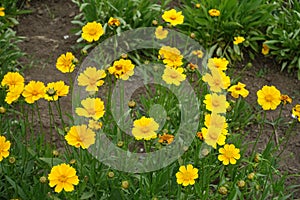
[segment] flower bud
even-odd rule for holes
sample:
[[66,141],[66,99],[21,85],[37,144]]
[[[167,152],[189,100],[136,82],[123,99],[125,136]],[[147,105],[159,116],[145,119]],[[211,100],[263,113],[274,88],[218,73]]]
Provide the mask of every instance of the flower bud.
[[5,108],[1,106],[0,109],[0,114],[4,114],[6,111],[6,109]]
[[193,40],[196,36],[195,33],[191,33],[190,36]]
[[200,8],[202,6],[198,3],[196,4],[195,5],[196,8]]
[[114,172],[110,171],[110,173],[109,171],[107,175],[109,178],[113,178],[114,176]]
[[10,164],[14,164],[16,160],[16,158],[12,156],[11,157],[10,156],[8,160]]
[[43,177],[40,177],[39,181],[41,182],[39,183],[46,183],[47,179],[45,176],[41,176]]
[[254,162],[259,163],[259,162],[261,159],[261,154],[257,153],[256,153],[254,158]]
[[69,163],[71,164],[71,165],[76,163],[76,160],[75,159],[71,159]]
[[249,174],[248,174],[247,178],[250,180],[253,180],[255,176],[255,173],[253,172]]
[[122,147],[124,144],[124,142],[122,141],[118,141],[117,145],[118,147]]
[[121,185],[123,189],[128,189],[129,187],[129,182],[127,181],[122,181],[122,184]]
[[129,109],[130,108],[135,108],[136,106],[136,102],[132,100],[128,102]]
[[158,21],[157,20],[153,20],[152,23],[154,26],[158,25]]
[[57,150],[53,150],[52,152],[53,156],[57,157],[58,155],[59,157],[59,152]]
[[244,180],[241,180],[237,182],[238,187],[241,188],[245,187],[245,183],[246,184]]
[[227,195],[228,191],[226,187],[222,186],[221,186],[218,191],[219,193],[223,195]]

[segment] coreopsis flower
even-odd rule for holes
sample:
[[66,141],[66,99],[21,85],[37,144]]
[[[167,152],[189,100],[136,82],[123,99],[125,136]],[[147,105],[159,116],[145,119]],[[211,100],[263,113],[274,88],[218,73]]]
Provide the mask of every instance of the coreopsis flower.
[[168,30],[163,29],[163,27],[162,26],[158,26],[156,29],[155,33],[155,37],[158,39],[165,39],[166,38],[168,34]]
[[108,23],[109,26],[120,26],[121,23],[120,23],[119,19],[111,17],[110,16]]
[[174,139],[174,135],[169,134],[165,133],[162,135],[159,134],[158,138],[159,136],[159,138],[158,142],[161,143],[167,144],[171,144],[172,143]]
[[202,50],[194,50],[196,51],[192,51],[192,54],[197,56],[199,58],[203,58],[204,53],[203,52]]
[[211,113],[213,114],[206,114],[205,117],[204,124],[207,128],[211,127],[215,127],[215,128],[223,130],[220,132],[224,135],[227,135],[228,133],[228,129],[227,131],[228,125],[225,117],[215,113]]
[[231,86],[228,90],[230,93],[231,91],[231,96],[235,98],[238,98],[240,95],[245,98],[246,97],[248,96],[249,92],[246,88],[245,90],[245,87],[246,85],[242,83],[238,82],[238,84],[236,85]]
[[93,22],[89,22],[84,26],[82,28],[82,33],[81,37],[85,40],[89,42],[98,41],[100,37],[104,34],[104,32],[103,28],[101,24],[95,21]]
[[217,70],[219,69],[213,68],[211,69],[211,73],[206,73],[202,78],[202,80],[208,84],[209,86],[210,91],[215,92],[220,92],[223,90],[221,89],[226,89],[227,84],[225,85],[223,81],[223,78],[221,74],[222,73],[224,72]]
[[186,75],[184,73],[183,75],[184,69],[180,67],[176,69],[168,66],[167,65],[164,71],[164,75],[163,73],[162,78],[167,84],[173,84],[177,86],[179,86],[181,82],[185,80],[186,79]]
[[20,96],[24,90],[24,86],[22,85],[14,87],[13,86],[10,90],[9,88],[7,95],[6,93],[5,102],[9,104],[10,104],[15,101],[17,101]]
[[238,37],[234,37],[234,39],[233,44],[237,45],[245,41],[245,38],[240,36],[236,36]]
[[0,7],[0,17],[4,17],[5,15],[5,11],[4,13],[5,8],[4,7]]
[[281,101],[283,104],[284,105],[288,104],[287,103],[291,104],[292,102],[292,98],[291,98],[287,95],[281,95]]
[[46,90],[44,98],[49,101],[57,101],[59,97],[67,96],[69,92],[69,86],[65,85],[64,81],[56,81],[58,82],[54,82],[48,83],[45,90]]
[[220,15],[220,11],[216,9],[210,9],[208,12],[210,16],[215,17],[221,16]]
[[98,130],[102,128],[102,122],[100,122],[92,119],[90,120],[89,121],[88,127],[95,130]]
[[214,68],[216,68],[220,70],[220,71],[224,71],[227,70],[227,66],[229,63],[228,59],[227,61],[226,58],[211,58],[208,60],[208,64],[207,65],[210,70]]
[[223,161],[223,165],[228,165],[229,163],[232,164],[236,164],[236,160],[240,159],[240,150],[237,148],[232,144],[225,144],[224,147],[219,149],[219,153],[220,153],[218,156],[218,161],[219,159],[222,163]]
[[74,185],[77,185],[79,182],[78,176],[76,174],[76,170],[68,164],[62,163],[64,164],[57,165],[52,167],[50,174],[48,175],[49,185],[50,187],[54,187],[55,185],[55,192],[59,193],[63,190],[65,190],[67,192],[73,191],[74,189]]
[[180,66],[184,63],[182,61],[183,57],[178,49],[174,47],[173,48],[169,46],[162,46],[159,51],[159,58],[163,59],[163,63],[171,67],[175,67],[175,68]]
[[292,117],[294,118],[298,118],[299,123],[300,121],[300,104],[298,104],[294,106],[292,110]]
[[93,92],[98,91],[98,87],[104,84],[104,81],[100,79],[102,79],[106,77],[106,74],[104,70],[97,70],[96,67],[88,67],[81,73],[80,73],[77,79],[79,87],[80,86],[86,86],[86,88],[85,90],[89,92]]
[[66,140],[68,144],[77,148],[81,147],[82,149],[86,149],[90,147],[91,145],[95,143],[95,135],[96,135],[93,130],[87,127],[87,125],[79,125],[77,126],[72,126],[65,137]]
[[154,139],[157,137],[157,133],[154,131],[157,131],[159,127],[159,124],[152,118],[148,118],[144,116],[139,119],[134,121],[133,125],[132,134],[135,138],[135,139],[139,140],[143,139],[147,140]]
[[269,54],[269,50],[270,50],[268,46],[266,45],[268,44],[263,43],[262,46],[262,50],[261,51],[263,55],[265,55]]
[[17,86],[24,86],[24,78],[20,73],[16,72],[7,72],[9,73],[5,74],[1,82],[1,85],[4,86],[8,86],[9,90],[10,89]]
[[125,59],[121,59],[117,61],[114,61],[113,66],[112,66],[108,68],[109,73],[115,75],[115,77],[124,80],[128,80],[128,78],[134,74],[134,64],[132,64],[131,60]]
[[224,95],[219,95],[215,93],[211,93],[213,94],[209,94],[205,95],[205,100],[203,102],[205,103],[207,111],[208,110],[217,113],[225,113],[227,108],[229,107],[229,103],[226,100],[226,96]]
[[170,9],[172,10],[165,11],[163,15],[162,16],[163,20],[169,23],[173,26],[175,26],[179,24],[182,24],[184,21],[184,16],[183,16],[181,11],[179,12],[178,12],[174,9]]
[[179,170],[176,174],[177,182],[178,184],[182,184],[183,186],[194,185],[195,183],[195,179],[199,178],[198,177],[198,169],[193,167],[193,165],[189,164],[186,166],[180,166]]
[[257,92],[258,99],[257,100],[259,105],[261,105],[264,110],[275,110],[277,107],[281,102],[281,94],[279,90],[274,86],[263,86],[263,88]]
[[61,54],[57,60],[56,63],[56,68],[63,73],[70,73],[74,71],[75,67],[76,58],[75,57],[71,52],[67,52],[66,54]]
[[230,86],[231,82],[230,81],[230,77],[225,74],[227,73],[220,71],[220,74],[221,76],[224,89],[226,89]]
[[83,108],[80,107],[76,108],[76,110],[75,111],[78,116],[82,116],[88,118],[94,118],[92,119],[97,120],[104,116],[105,111],[104,108],[104,102],[99,98],[89,98],[89,97],[81,101],[81,106],[82,104]]
[[24,88],[22,95],[25,99],[26,102],[30,104],[34,103],[36,101],[45,96],[45,88],[46,88],[43,82],[37,81],[30,81]]
[[204,140],[207,145],[211,146],[216,149],[217,144],[221,146],[225,144],[226,136],[227,135],[222,134],[222,129],[212,126],[207,127],[209,128],[202,128],[201,131],[203,135]]
[[4,136],[0,136],[0,162],[4,159],[2,158],[7,158],[9,155],[9,151],[11,144],[9,140],[8,142]]

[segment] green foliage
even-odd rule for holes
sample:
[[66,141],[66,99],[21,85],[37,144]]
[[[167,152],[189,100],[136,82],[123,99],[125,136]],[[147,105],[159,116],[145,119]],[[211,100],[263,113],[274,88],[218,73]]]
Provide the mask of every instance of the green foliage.
[[300,81],[300,55],[299,51],[300,41],[300,2],[296,0],[291,0],[286,2],[282,2],[281,7],[274,13],[274,17],[277,22],[269,26],[267,32],[267,40],[269,40],[264,43],[270,48],[270,54],[274,56],[274,57],[281,65],[281,70],[287,69],[289,73],[293,70],[298,70],[298,78]]

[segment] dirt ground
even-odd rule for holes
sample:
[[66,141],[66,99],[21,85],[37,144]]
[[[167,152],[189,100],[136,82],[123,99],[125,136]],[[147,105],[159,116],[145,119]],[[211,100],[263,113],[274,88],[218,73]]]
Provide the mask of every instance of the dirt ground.
[[[76,53],[73,48],[77,38],[71,33],[71,29],[75,28],[71,21],[79,9],[69,0],[30,0],[28,7],[34,12],[31,14],[20,16],[19,20],[20,24],[17,27],[17,32],[19,36],[26,36],[25,41],[19,45],[22,50],[28,54],[20,61],[29,68],[25,72],[26,80],[39,80],[46,83],[54,81],[63,80],[68,84],[68,79],[66,75],[58,71],[55,67],[56,60],[60,54],[70,51]],[[242,76],[241,81],[247,85],[247,89],[251,91],[247,100],[252,104],[256,104],[256,91],[265,85],[275,85],[282,93],[287,94],[293,98],[293,104],[285,106],[282,114],[288,119],[290,119],[292,106],[300,102],[300,81],[297,80],[295,74],[280,73],[280,67],[271,59],[261,56],[252,62],[253,66],[244,70],[245,66],[241,64],[234,69],[234,77]],[[300,123],[298,123],[294,130],[297,134],[290,140],[286,150],[282,155],[281,170],[287,171],[291,174],[300,173]],[[63,105],[64,111],[71,111],[71,98],[63,98]],[[262,147],[270,135],[267,130],[259,145]],[[285,128],[278,130],[278,138],[285,137]],[[257,134],[257,125],[253,125],[249,128],[253,129],[253,139]],[[300,179],[289,179],[288,183],[300,184]],[[47,123],[47,113],[43,113],[42,116]],[[44,108],[47,104],[40,103],[40,107]],[[49,124],[45,123],[44,126],[49,129]],[[275,116],[274,113],[267,117]],[[296,197],[300,197],[299,192]]]

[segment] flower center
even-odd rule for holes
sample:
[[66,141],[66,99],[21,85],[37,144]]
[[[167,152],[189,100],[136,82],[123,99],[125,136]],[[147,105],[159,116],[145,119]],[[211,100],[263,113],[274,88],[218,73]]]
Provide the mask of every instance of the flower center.
[[224,155],[224,156],[228,158],[228,159],[233,158],[233,153],[230,151],[226,151]]
[[240,91],[241,89],[242,88],[237,86],[235,89],[236,91]]
[[64,175],[62,175],[58,178],[59,182],[63,182],[63,183],[67,182],[68,177]]
[[213,102],[212,100],[212,104],[214,107],[218,107],[220,105],[219,101],[215,100]]
[[89,34],[93,36],[94,35],[96,35],[97,31],[97,30],[93,28],[89,30]]
[[273,99],[272,95],[266,95],[265,98],[266,101],[271,102]]
[[172,79],[176,79],[178,77],[177,73],[173,72],[175,73],[171,73],[170,76]]
[[116,65],[115,68],[118,72],[119,71],[123,69],[122,65]]
[[173,16],[170,17],[171,20],[176,20],[177,17],[173,15]]

